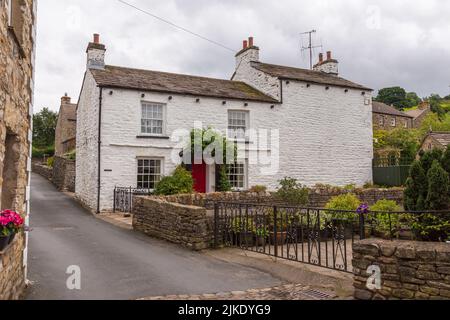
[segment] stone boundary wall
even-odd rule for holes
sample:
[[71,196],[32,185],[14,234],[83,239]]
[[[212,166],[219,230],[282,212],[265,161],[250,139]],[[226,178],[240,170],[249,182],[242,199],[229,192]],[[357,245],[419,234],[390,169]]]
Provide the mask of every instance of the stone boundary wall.
[[17,235],[13,243],[2,252],[0,252],[0,300],[18,300],[22,298],[26,286],[25,281],[25,269],[23,265],[23,248],[25,247],[23,235]]
[[168,241],[193,250],[202,250],[210,247],[213,241],[212,222],[213,218],[207,214],[207,209],[202,207],[198,207],[169,202],[152,197],[139,196],[134,198],[133,203],[133,229],[144,233],[149,236]]
[[[433,300],[450,299],[450,244],[442,243],[405,241],[393,241],[374,239],[369,239],[355,242],[353,249],[354,283],[355,291],[355,298],[361,300],[385,300],[400,299]],[[368,276],[367,268],[372,265],[378,265],[381,270],[381,290],[368,290],[367,285]]]
[[33,172],[40,175],[49,180],[52,181],[53,177],[53,170],[52,168],[40,163],[36,161],[33,161],[32,164],[32,172]]
[[59,190],[64,191],[75,192],[76,165],[75,161],[60,157],[54,156],[53,177],[53,183],[57,186]]
[[[160,197],[154,197],[165,201],[195,206],[204,207],[209,209],[213,209],[213,201],[252,203],[262,204],[266,203],[271,205],[278,202],[271,193],[234,192],[227,193],[194,194],[190,194]],[[400,188],[384,189],[365,189],[345,190],[338,188],[316,188],[310,190],[309,200],[310,199],[309,207],[322,208],[327,204],[332,197],[348,193],[353,193],[357,195],[363,203],[371,205],[375,204],[379,200],[386,199],[396,201],[399,205],[403,205],[403,195],[404,189]]]

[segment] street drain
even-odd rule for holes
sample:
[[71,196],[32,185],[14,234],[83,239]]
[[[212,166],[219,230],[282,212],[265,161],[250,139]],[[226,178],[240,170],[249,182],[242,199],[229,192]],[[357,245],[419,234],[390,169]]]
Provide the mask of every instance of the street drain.
[[330,299],[331,297],[332,296],[326,293],[315,290],[310,289],[310,290],[303,291],[302,294],[309,297],[314,299],[323,300]]

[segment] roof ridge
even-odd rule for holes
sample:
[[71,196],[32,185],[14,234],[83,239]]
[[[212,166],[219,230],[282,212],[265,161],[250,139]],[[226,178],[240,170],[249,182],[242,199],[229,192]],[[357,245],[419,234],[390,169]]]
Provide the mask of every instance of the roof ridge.
[[162,71],[138,68],[133,68],[120,66],[110,65],[106,65],[105,68],[110,67],[110,68],[114,68],[130,70],[135,71],[150,72],[168,75],[184,76],[189,77],[200,79],[210,80],[221,81],[237,83],[242,83],[248,85],[244,82],[240,81],[235,81],[226,79],[209,77],[203,76],[199,76],[190,74],[180,73]]

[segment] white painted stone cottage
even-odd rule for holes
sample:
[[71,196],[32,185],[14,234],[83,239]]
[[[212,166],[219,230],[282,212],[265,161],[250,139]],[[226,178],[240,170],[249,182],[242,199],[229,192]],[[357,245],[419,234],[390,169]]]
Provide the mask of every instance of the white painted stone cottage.
[[[313,185],[320,183],[339,185],[355,184],[361,185],[372,180],[373,137],[372,130],[372,90],[338,77],[338,63],[329,52],[325,61],[321,55],[314,71],[262,63],[259,58],[260,51],[251,38],[244,42],[244,47],[236,56],[236,69],[231,80],[215,79],[105,65],[105,48],[96,34],[87,49],[87,67],[78,104],[77,119],[77,158],[76,195],[91,209],[99,211],[111,210],[113,203],[113,190],[117,186],[152,189],[162,176],[171,174],[177,165],[171,158],[178,145],[171,138],[174,131],[180,129],[192,130],[195,121],[201,121],[205,127],[210,126],[225,133],[229,128],[247,132],[251,129],[279,130],[279,149],[246,139],[246,148],[257,154],[279,154],[278,170],[269,175],[262,169],[262,165],[243,159],[229,169],[229,177],[235,189],[246,189],[256,185],[265,185],[272,189],[276,189],[279,180],[286,176],[297,178],[302,184]],[[196,189],[201,192],[215,191],[216,177],[216,166],[195,167]]]

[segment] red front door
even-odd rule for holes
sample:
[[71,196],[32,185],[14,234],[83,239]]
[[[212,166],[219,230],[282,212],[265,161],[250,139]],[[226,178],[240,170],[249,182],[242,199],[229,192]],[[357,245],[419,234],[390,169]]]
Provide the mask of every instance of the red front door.
[[206,171],[207,167],[205,163],[201,164],[193,164],[192,167],[192,176],[194,180],[194,190],[198,193],[206,193]]

